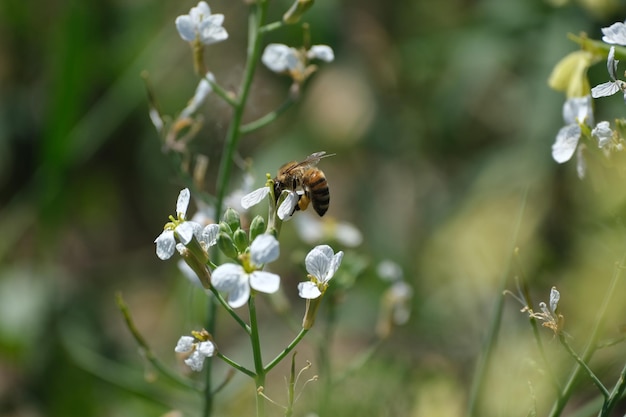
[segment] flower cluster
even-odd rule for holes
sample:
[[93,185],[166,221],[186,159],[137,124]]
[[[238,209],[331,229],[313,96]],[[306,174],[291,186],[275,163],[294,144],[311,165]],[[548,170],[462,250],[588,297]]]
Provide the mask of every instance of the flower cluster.
[[183,362],[194,371],[198,372],[202,370],[205,359],[214,355],[217,349],[211,338],[211,335],[205,330],[198,332],[192,332],[193,336],[181,336],[179,339],[175,348],[175,352],[184,354],[188,357]]
[[307,49],[297,49],[283,44],[273,43],[267,46],[264,51],[261,59],[264,65],[272,71],[281,74],[287,74],[293,79],[295,84],[300,85],[317,70],[317,66],[308,63],[314,59],[326,62],[332,62],[334,59],[334,52],[328,45],[314,45]]
[[558,306],[560,299],[560,294],[556,287],[552,287],[550,293],[549,306],[544,302],[540,302],[539,305],[541,312],[536,313],[528,307],[525,307],[524,311],[528,312],[529,317],[543,321],[542,325],[552,330],[556,334],[562,331],[564,323],[564,317],[557,312]]
[[[584,137],[594,140],[607,157],[614,151],[622,151],[624,147],[624,141],[618,130],[611,129],[609,121],[604,121],[594,124],[591,98],[599,98],[613,95],[618,92],[622,92],[626,102],[626,82],[618,78],[617,70],[619,62],[615,57],[616,52],[614,44],[626,46],[626,24],[619,22],[602,29],[604,42],[610,45],[607,61],[607,67],[610,80],[591,88],[590,93],[586,75],[587,70],[592,60],[590,52],[580,51],[576,54],[571,54],[558,65],[553,72],[550,81],[552,87],[568,91],[568,98],[563,107],[563,116],[565,124],[559,131],[552,147],[552,158],[560,164],[569,161],[577,152],[577,173],[580,179],[584,178],[586,171],[586,166],[584,155],[586,148],[579,140]],[[573,90],[580,95],[570,94]],[[564,72],[569,72],[569,76],[565,76]],[[580,78],[586,82],[580,83]]]

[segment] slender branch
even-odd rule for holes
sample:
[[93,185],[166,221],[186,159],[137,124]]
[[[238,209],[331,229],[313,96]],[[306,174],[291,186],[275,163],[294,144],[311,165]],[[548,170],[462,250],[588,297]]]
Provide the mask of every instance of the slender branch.
[[255,372],[252,371],[243,366],[224,355],[219,352],[218,352],[216,356],[218,357],[235,369],[251,377],[251,378],[255,378],[256,376]]
[[622,397],[626,388],[626,366],[624,366],[621,373],[619,378],[611,393],[609,397],[605,402],[601,411],[599,415],[601,417],[609,417],[613,409],[617,404]]
[[516,220],[514,228],[511,248],[509,258],[506,262],[506,267],[500,279],[498,295],[496,302],[484,345],[483,351],[479,359],[472,383],[468,405],[467,416],[470,417],[477,415],[477,406],[478,398],[482,390],[489,365],[489,361],[491,357],[497,341],[504,305],[504,292],[506,288],[514,254],[528,197],[528,187],[526,187],[522,194],[521,205]]
[[[251,327],[251,332],[250,337],[253,353],[253,357],[256,375],[254,376],[257,393],[263,390],[265,383],[265,376],[266,372],[263,366],[257,317],[255,302],[256,295],[253,293],[250,297],[248,302]],[[256,399],[257,413],[257,417],[263,417],[265,414],[265,400],[262,396],[257,394]]]
[[290,95],[281,105],[279,108],[254,121],[241,126],[240,130],[240,134],[247,134],[266,126],[274,121],[283,113],[291,107],[295,102],[293,98]]
[[210,291],[216,298],[222,306],[245,331],[249,334],[251,333],[251,329],[249,325],[243,321],[243,319],[232,309],[228,303],[217,290],[211,285]]
[[265,366],[264,370],[266,373],[268,372],[279,363],[295,348],[307,333],[309,329],[302,329],[298,334],[283,351],[276,356],[272,361]]
[[261,27],[260,26],[259,32],[263,34],[276,30],[286,25],[282,20],[278,21],[267,24]]
[[233,108],[237,107],[239,104],[237,100],[233,96],[233,94],[227,91],[220,86],[217,82],[212,79],[208,77],[203,78],[210,84],[213,91],[215,93]]
[[[585,363],[589,362],[597,347],[597,342],[599,337],[601,324],[604,320],[607,310],[613,295],[616,293],[615,289],[620,279],[626,260],[626,250],[621,260],[616,266],[610,283],[598,312],[595,323],[585,349],[580,359]],[[582,367],[578,364],[573,370],[561,394],[557,398],[548,417],[555,417],[560,416],[569,398],[572,394]]]
[[607,389],[588,366],[577,354],[571,347],[567,341],[563,332],[560,332],[558,336],[559,336],[559,340],[569,353],[576,361],[586,372],[591,379],[601,392],[606,401],[610,395]]
[[201,388],[196,384],[191,381],[182,378],[173,372],[163,364],[161,362],[155,355],[135,325],[128,307],[123,299],[122,295],[118,292],[116,295],[116,300],[118,307],[124,318],[127,327],[138,344],[143,354],[152,365],[156,369],[169,379],[174,382],[183,387],[197,391],[201,391]]

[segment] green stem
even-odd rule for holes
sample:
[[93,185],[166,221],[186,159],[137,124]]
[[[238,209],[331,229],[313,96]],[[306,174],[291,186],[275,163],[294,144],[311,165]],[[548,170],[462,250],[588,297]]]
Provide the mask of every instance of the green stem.
[[218,352],[216,356],[218,357],[235,369],[251,377],[251,378],[255,378],[256,374],[252,371],[243,366],[224,355],[219,352]]
[[123,299],[121,293],[116,293],[116,299],[117,305],[123,316],[127,327],[136,341],[145,357],[151,364],[156,369],[162,374],[170,380],[183,387],[191,389],[196,391],[200,390],[199,386],[188,380],[180,378],[178,375],[172,372],[159,361],[135,325],[127,305]]
[[[210,289],[211,292],[216,298],[224,308],[233,318],[246,332],[246,333],[250,334],[251,330],[250,326],[243,321],[239,316],[230,306],[227,302],[217,290],[213,286]],[[208,331],[212,334],[214,333]]]
[[[208,358],[205,362],[205,379],[204,400],[203,417],[208,417],[212,415],[214,397],[212,383],[212,367],[213,363],[212,358]],[[211,335],[215,336],[216,326],[216,321],[215,319],[217,311],[217,305],[214,298],[209,296],[207,302],[208,302],[207,309],[207,316],[206,329]]]
[[[584,363],[588,363],[595,352],[602,322],[603,322],[612,297],[616,293],[615,289],[621,277],[621,273],[626,261],[626,251],[620,262],[616,267],[610,283],[601,305],[598,311],[597,317],[590,337],[581,358]],[[555,417],[560,416],[567,402],[572,394],[582,368],[579,363],[573,370],[561,394],[557,398],[548,417]]]
[[576,361],[588,375],[601,392],[606,401],[609,397],[609,393],[607,389],[588,366],[585,361],[583,361],[571,347],[565,338],[563,332],[559,332],[559,340],[569,353]]
[[282,20],[270,23],[261,27],[260,26],[259,32],[264,34],[278,29],[286,25]]
[[238,103],[232,96],[232,94],[223,89],[220,85],[213,80],[207,77],[203,78],[210,84],[213,91],[215,93],[232,107],[237,107]]
[[609,397],[605,402],[599,416],[602,417],[606,417],[610,416],[611,412],[616,405],[622,397],[623,394],[626,389],[626,365],[622,370],[620,376]]
[[268,372],[279,363],[295,348],[304,337],[308,331],[307,329],[302,329],[298,334],[286,348],[280,353],[269,363],[265,366],[264,371],[266,373]]
[[218,174],[217,187],[216,219],[220,218],[223,211],[223,204],[230,178],[233,162],[233,158],[239,140],[241,135],[240,128],[255,70],[259,59],[261,42],[262,38],[260,28],[263,24],[265,20],[267,11],[267,0],[259,0],[256,4],[252,6],[249,17],[249,28],[248,41],[247,60],[238,100],[233,111],[232,121],[229,127],[222,157],[220,163]]
[[254,378],[257,391],[256,399],[257,417],[263,417],[265,414],[265,399],[257,393],[264,388],[265,382],[265,376],[266,372],[263,366],[262,355],[261,350],[257,317],[255,303],[255,293],[251,294],[248,304],[249,308],[250,321],[251,331],[250,336],[253,353],[254,366],[256,374]]
[[484,344],[483,352],[479,358],[476,371],[472,382],[468,405],[467,416],[470,417],[477,415],[478,399],[481,393],[492,355],[497,341],[504,305],[504,296],[515,250],[528,197],[528,187],[526,187],[523,192],[519,211],[516,220],[513,232],[512,245],[509,257],[505,263],[506,267],[500,278],[498,295],[486,338]]
[[272,112],[254,121],[241,126],[240,131],[241,134],[247,134],[259,129],[271,123],[276,120],[279,116],[291,107],[295,102],[290,96],[281,104],[281,106]]

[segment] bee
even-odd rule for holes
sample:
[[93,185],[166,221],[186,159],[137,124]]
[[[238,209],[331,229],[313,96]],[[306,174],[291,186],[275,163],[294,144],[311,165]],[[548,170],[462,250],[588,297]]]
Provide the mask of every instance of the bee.
[[319,216],[323,216],[328,209],[329,205],[330,197],[328,184],[324,173],[319,169],[316,166],[320,159],[335,155],[321,151],[310,155],[302,162],[293,161],[285,164],[279,168],[277,175],[274,179],[274,194],[277,201],[283,190],[289,190],[298,193],[298,202],[294,209],[305,211],[310,202]]

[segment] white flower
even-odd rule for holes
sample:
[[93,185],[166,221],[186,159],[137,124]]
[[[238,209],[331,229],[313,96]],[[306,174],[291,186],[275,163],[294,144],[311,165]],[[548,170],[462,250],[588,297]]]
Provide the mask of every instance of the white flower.
[[178,195],[176,210],[177,218],[169,217],[172,221],[166,224],[162,233],[155,239],[157,256],[163,260],[169,259],[174,253],[178,242],[185,246],[190,243],[194,237],[198,240],[205,250],[209,247],[215,245],[219,226],[215,224],[211,224],[203,228],[200,224],[194,221],[186,221],[186,214],[190,199],[190,194],[189,189],[185,188]]
[[540,302],[539,305],[542,313],[535,313],[528,308],[529,316],[543,321],[542,325],[552,330],[556,333],[562,329],[563,325],[563,316],[557,313],[558,304],[560,300],[560,294],[556,287],[552,287],[550,292],[549,307],[547,306],[545,302]]
[[309,275],[310,281],[302,282],[298,284],[299,296],[306,299],[314,299],[320,297],[325,291],[329,282],[335,274],[341,263],[344,253],[340,251],[335,254],[330,246],[326,245],[318,245],[309,252],[305,259],[306,268]]
[[277,259],[279,255],[279,243],[272,235],[264,234],[256,237],[250,246],[250,264],[245,268],[241,265],[229,263],[221,265],[213,271],[211,282],[216,289],[228,293],[228,304],[235,309],[242,306],[249,300],[251,288],[257,291],[268,293],[273,293],[277,291],[280,285],[280,278],[278,275],[260,270],[264,264],[271,262]]
[[[555,161],[559,163],[563,163],[569,161],[575,152],[582,132],[580,124],[593,125],[593,116],[591,102],[591,97],[587,95],[586,97],[572,98],[568,99],[564,104],[563,109],[563,116],[565,124],[559,131],[552,147],[552,156]],[[584,162],[579,160],[578,167],[584,166]]]
[[306,212],[295,218],[296,226],[296,230],[303,241],[312,244],[318,243],[322,241],[335,240],[344,246],[351,247],[359,246],[363,240],[363,236],[359,229],[350,223],[341,221],[337,221],[331,217],[326,216],[321,219],[319,217],[311,215]]
[[192,42],[198,39],[202,44],[207,45],[222,41],[228,39],[228,33],[222,26],[224,19],[224,15],[220,14],[211,14],[210,8],[205,1],[200,1],[196,7],[191,8],[189,15],[182,15],[177,17],[175,23],[180,36],[184,41]]
[[295,81],[302,82],[311,74],[315,71],[315,66],[309,66],[309,61],[315,59],[331,63],[334,59],[334,52],[328,45],[314,45],[308,50],[300,50],[283,44],[273,43],[266,46],[262,56],[262,62],[272,71],[278,73],[288,73]]
[[334,59],[334,54],[333,49],[326,45],[313,45],[307,52],[307,57],[310,59],[317,59],[321,60],[325,62],[332,62]]
[[266,46],[261,59],[264,65],[266,65],[272,72],[281,73],[288,71],[292,71],[298,68],[301,63],[301,59],[297,50],[286,45],[273,43]]
[[593,137],[598,138],[598,145],[601,149],[610,144],[613,135],[613,131],[611,130],[610,125],[608,121],[602,121],[597,124],[593,129],[591,133]]
[[174,352],[183,353],[187,353],[192,352],[188,358],[184,360],[184,363],[190,367],[194,371],[198,372],[202,370],[203,364],[205,359],[214,355],[215,353],[215,345],[210,341],[194,342],[194,337],[188,336],[182,336],[178,341]]
[[215,82],[215,79],[212,73],[208,72],[205,77],[201,79],[196,89],[194,96],[187,105],[182,111],[179,118],[186,118],[192,116],[196,112],[200,105],[204,102],[206,98],[212,91],[211,83],[208,81]]
[[592,97],[595,98],[610,96],[621,90],[624,94],[624,99],[626,102],[626,82],[617,79],[617,69],[619,61],[615,59],[615,47],[612,46],[609,52],[607,62],[607,67],[611,81],[600,84],[592,88],[591,93]]
[[617,22],[610,26],[601,29],[603,34],[604,35],[602,39],[605,43],[612,44],[618,44],[626,47],[626,24],[621,22]]

